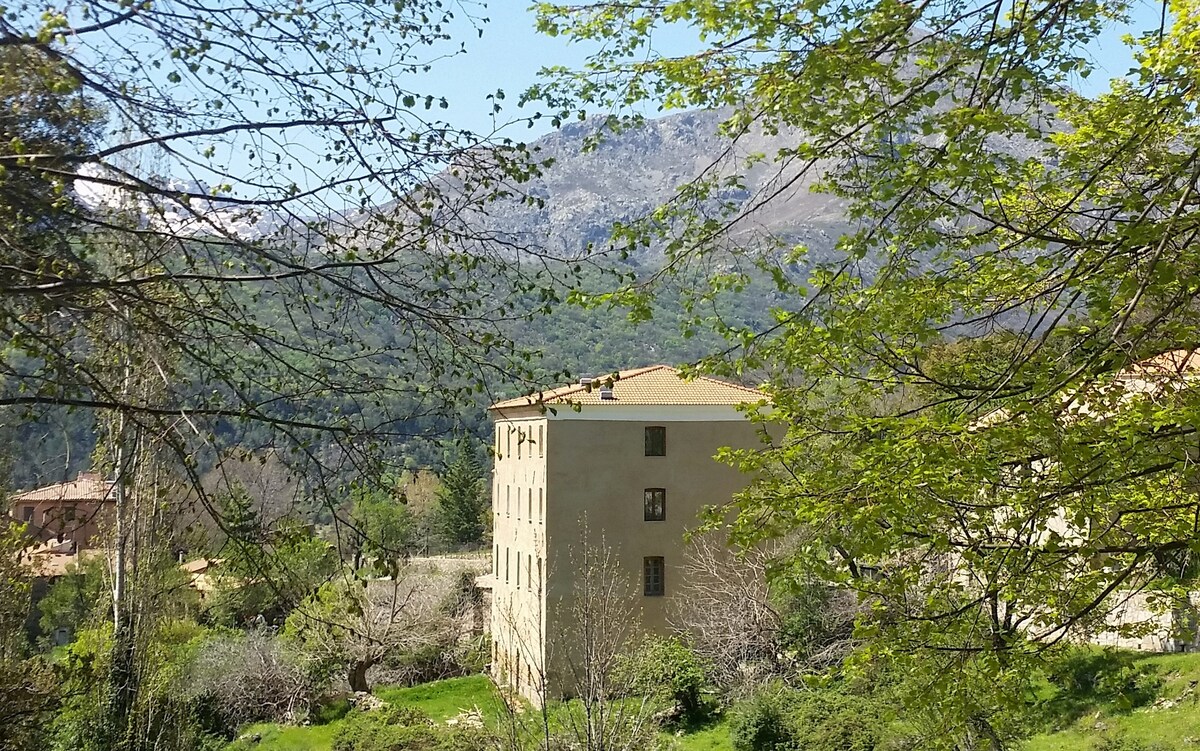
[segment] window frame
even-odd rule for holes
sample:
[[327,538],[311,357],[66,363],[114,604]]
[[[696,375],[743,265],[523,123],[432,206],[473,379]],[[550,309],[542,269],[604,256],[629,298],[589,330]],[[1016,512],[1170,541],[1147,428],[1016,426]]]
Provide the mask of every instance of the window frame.
[[644,430],[645,452],[645,456],[650,457],[666,456],[666,426],[654,425],[656,426],[645,426]]
[[643,597],[660,597],[665,596],[665,558],[661,556],[644,556],[643,561]]
[[666,488],[655,487],[653,488],[645,488],[643,492],[644,510],[644,515],[643,520],[647,522],[661,522],[666,520],[667,506]]

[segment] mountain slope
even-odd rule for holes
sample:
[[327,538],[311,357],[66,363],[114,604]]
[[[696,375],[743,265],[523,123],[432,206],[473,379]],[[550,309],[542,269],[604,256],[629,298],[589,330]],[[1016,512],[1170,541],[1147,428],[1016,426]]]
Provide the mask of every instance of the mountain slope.
[[[780,149],[795,145],[800,137],[795,131],[784,130],[774,136],[755,131],[733,141],[717,132],[726,112],[709,110],[687,112],[647,121],[641,127],[605,137],[594,149],[584,150],[585,140],[599,131],[602,120],[594,119],[568,125],[530,144],[538,159],[550,158],[555,163],[523,188],[528,194],[545,200],[541,209],[512,200],[488,206],[486,219],[490,228],[524,245],[571,257],[581,255],[590,243],[602,244],[608,239],[613,222],[635,220],[675,197],[681,186],[713,169],[727,175],[752,153],[766,154],[769,163],[750,169],[744,189],[725,189],[719,196],[745,208],[774,187],[779,176],[769,161]],[[754,212],[738,229],[739,233],[766,232],[789,241],[806,243],[819,256],[829,251],[846,226],[842,206],[835,198],[810,192],[813,181],[811,174],[788,186],[772,204]],[[783,179],[794,177],[794,172],[784,171]]]

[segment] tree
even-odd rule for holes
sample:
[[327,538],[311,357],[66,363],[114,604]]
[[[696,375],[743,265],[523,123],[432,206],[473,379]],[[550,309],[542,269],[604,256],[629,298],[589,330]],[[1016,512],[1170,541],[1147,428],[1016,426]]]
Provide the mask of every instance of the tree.
[[254,501],[238,488],[222,499],[221,513],[229,535],[214,556],[220,561],[210,576],[217,585],[204,604],[204,611],[209,621],[225,625],[246,625],[257,623],[274,626],[282,625],[300,603],[337,575],[338,559],[333,547],[327,542],[314,536],[308,526],[294,517],[265,521],[254,511]]
[[564,730],[569,740],[586,751],[625,751],[643,746],[651,726],[653,708],[651,695],[634,692],[639,677],[625,668],[645,634],[636,631],[636,581],[621,567],[617,554],[602,536],[598,541],[590,539],[584,518],[578,545],[572,550],[570,564],[575,573],[569,595],[555,604],[560,632],[554,642],[562,647],[560,654],[547,650],[545,660],[564,690],[579,701],[580,711],[567,713]]
[[[652,242],[663,248],[670,270],[716,268],[711,285],[692,294],[692,309],[757,274],[773,281],[782,300],[764,328],[726,327],[730,348],[703,364],[721,374],[762,376],[789,437],[766,450],[726,456],[759,478],[739,499],[735,540],[746,545],[799,531],[808,542],[790,553],[781,571],[857,590],[881,619],[860,631],[866,660],[891,661],[911,677],[911,710],[937,712],[940,744],[971,737],[1000,745],[996,719],[1066,637],[1102,628],[1106,615],[1129,591],[1148,589],[1167,607],[1191,587],[1198,505],[1192,450],[1200,395],[1177,374],[1193,368],[1182,354],[1135,367],[1148,356],[1199,342],[1196,175],[1200,174],[1200,127],[1195,108],[1197,3],[1173,2],[1131,35],[1136,69],[1088,97],[1071,87],[1094,70],[1088,45],[1127,16],[1132,4],[1045,0],[1012,6],[999,2],[663,2],[540,6],[544,31],[607,42],[581,71],[556,71],[530,95],[570,107],[622,108],[651,98],[670,107],[730,107],[724,130],[734,140],[759,130],[790,135],[790,146],[740,163],[735,150],[650,217],[616,229],[618,250]],[[833,248],[818,255],[789,237],[764,238],[747,248],[738,232],[809,185],[836,198],[849,224]],[[651,43],[664,25],[688,26],[700,39],[696,54],[658,54]],[[742,203],[722,198],[751,167],[776,177]],[[643,310],[650,285],[624,288],[607,297]],[[636,124],[636,118],[612,117],[615,129]]]
[[[113,0],[63,9],[13,8],[0,21],[0,98],[6,106],[0,162],[0,266],[0,334],[8,344],[0,361],[0,407],[28,422],[65,407],[93,419],[101,436],[95,465],[116,483],[111,576],[114,656],[101,745],[122,748],[144,739],[133,726],[140,648],[152,631],[153,590],[140,593],[139,555],[160,555],[139,535],[160,507],[187,495],[227,533],[220,506],[199,480],[203,468],[233,445],[278,456],[335,518],[350,480],[379,484],[384,458],[435,429],[430,419],[474,400],[492,374],[519,381],[530,371],[505,333],[515,295],[533,294],[539,309],[554,302],[557,267],[518,265],[513,241],[490,234],[478,221],[488,202],[514,195],[538,166],[522,145],[461,131],[433,116],[448,105],[438,94],[413,90],[434,60],[455,50],[448,30],[457,12],[473,27],[472,7],[432,0],[398,3],[254,1],[237,5]],[[286,570],[263,563],[257,573]]]
[[[214,2],[170,7],[148,2],[93,2],[76,12],[15,9],[0,22],[0,95],[7,107],[0,216],[10,248],[1,285],[0,332],[11,344],[0,364],[0,405],[30,419],[68,407],[83,415],[119,413],[123,433],[150,436],[173,451],[179,475],[191,478],[207,511],[216,511],[195,476],[232,444],[264,452],[273,450],[333,512],[350,479],[380,480],[383,456],[446,427],[437,417],[474,403],[490,376],[516,382],[532,376],[519,349],[503,333],[511,321],[553,304],[566,266],[519,264],[512,239],[492,236],[480,220],[488,202],[515,196],[538,167],[525,148],[495,135],[463,132],[433,115],[448,104],[437,94],[414,90],[435,59],[457,52],[449,28],[480,26],[472,5],[421,0],[397,4],[319,2],[311,4],[258,0],[232,8]],[[127,373],[158,381],[154,389],[129,388]]]
[[680,586],[683,592],[670,614],[671,625],[678,633],[686,634],[692,648],[706,663],[710,677],[718,687],[731,694],[753,690],[763,682],[804,672],[817,672],[840,665],[853,649],[852,630],[860,609],[853,593],[843,589],[831,590],[822,583],[806,579],[775,577],[771,567],[781,556],[781,545],[771,544],[748,550],[731,550],[722,534],[713,532],[693,536],[688,545]]
[[21,526],[0,527],[0,747],[20,751],[44,748],[46,722],[58,703],[58,688],[53,671],[41,658],[30,654],[26,626],[32,604],[29,570],[29,542]]
[[355,490],[352,496],[352,509],[350,515],[352,522],[352,536],[353,566],[356,571],[372,560],[380,573],[391,572],[400,558],[408,554],[415,542],[416,525],[408,506],[392,494],[360,488]]
[[484,492],[484,480],[483,471],[470,446],[464,440],[456,444],[441,481],[437,494],[437,507],[438,523],[442,535],[451,546],[477,546],[485,542],[488,500]]
[[396,575],[386,580],[362,581],[341,577],[324,585],[288,617],[284,634],[297,640],[305,653],[343,676],[352,691],[369,692],[368,672],[387,658],[413,654],[434,646],[451,647],[460,635],[454,618],[443,605],[454,593],[454,579],[423,567],[408,565],[398,569]]

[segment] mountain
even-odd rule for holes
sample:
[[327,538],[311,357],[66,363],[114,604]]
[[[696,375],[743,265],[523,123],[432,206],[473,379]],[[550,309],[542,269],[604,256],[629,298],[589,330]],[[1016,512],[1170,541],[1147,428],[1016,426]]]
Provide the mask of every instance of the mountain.
[[[703,109],[647,120],[642,126],[605,137],[591,150],[584,150],[585,141],[599,132],[604,120],[597,118],[570,124],[529,144],[537,159],[554,160],[542,175],[521,187],[527,194],[544,200],[541,209],[515,199],[488,205],[485,219],[489,228],[522,245],[573,258],[585,253],[589,243],[602,244],[608,239],[614,221],[629,221],[641,217],[677,195],[680,187],[711,170],[726,176],[752,154],[766,154],[769,159],[750,170],[743,189],[723,189],[717,196],[747,210],[782,183],[796,177],[794,169],[780,173],[770,161],[780,149],[796,145],[800,134],[786,129],[772,135],[755,130],[733,141],[717,131],[729,112]],[[813,175],[798,178],[767,205],[750,212],[733,235],[768,233],[792,243],[805,243],[817,257],[826,253],[846,228],[843,206],[831,196],[812,193]]]

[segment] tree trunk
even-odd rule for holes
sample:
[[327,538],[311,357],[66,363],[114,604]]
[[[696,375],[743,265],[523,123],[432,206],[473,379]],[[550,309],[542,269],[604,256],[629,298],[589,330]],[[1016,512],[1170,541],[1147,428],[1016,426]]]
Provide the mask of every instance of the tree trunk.
[[358,692],[369,693],[370,689],[367,679],[367,672],[374,663],[371,661],[362,660],[352,663],[347,677],[351,691]]

